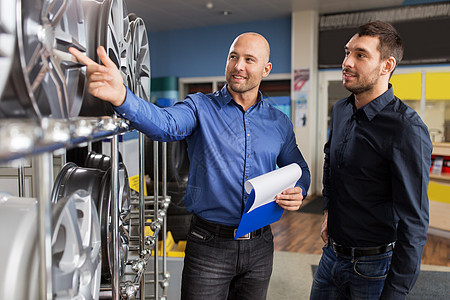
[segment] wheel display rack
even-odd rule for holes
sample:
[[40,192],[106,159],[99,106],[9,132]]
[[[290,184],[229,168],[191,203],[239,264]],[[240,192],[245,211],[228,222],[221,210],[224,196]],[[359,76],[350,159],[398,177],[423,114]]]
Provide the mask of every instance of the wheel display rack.
[[[100,44],[105,47],[108,55],[116,64],[127,87],[142,99],[149,101],[150,87],[150,62],[147,32],[143,20],[134,14],[128,14],[124,0],[67,0],[63,1],[43,0],[15,0],[14,11],[10,13],[11,0],[0,0],[0,23],[4,25],[0,30],[5,42],[0,45],[0,65],[4,71],[0,76],[0,164],[31,158],[33,162],[34,198],[24,198],[24,168],[22,163],[18,169],[19,198],[0,193],[0,207],[12,222],[27,215],[26,230],[19,226],[14,232],[37,238],[19,243],[20,249],[0,247],[1,256],[18,259],[17,266],[8,265],[15,275],[26,271],[16,269],[26,261],[33,262],[24,282],[17,280],[9,286],[0,283],[0,298],[15,299],[166,299],[169,277],[166,259],[166,216],[170,201],[167,191],[166,143],[153,142],[153,190],[150,196],[145,196],[145,161],[144,136],[140,132],[138,161],[139,191],[129,191],[128,176],[120,156],[128,153],[119,153],[119,138],[133,130],[128,122],[116,116],[110,105],[88,94],[84,88],[86,67],[74,61],[67,49],[73,46],[98,62],[95,50]],[[66,159],[66,150],[81,147],[93,148],[91,143],[110,140],[110,156],[99,153],[108,162],[105,169],[99,166],[92,167],[103,189],[101,201],[97,199],[79,184],[68,187],[70,176],[89,171],[70,163],[63,166],[54,183],[54,155],[62,155],[62,164]],[[160,238],[163,247],[161,264],[158,250]],[[6,282],[8,275],[5,267],[0,276]],[[147,284],[152,283],[153,291],[144,290]],[[18,211],[16,207],[22,207],[27,214]],[[22,252],[28,257],[20,262]],[[127,198],[127,205],[124,209],[123,198]],[[8,264],[4,259],[0,264]]]
[[[140,151],[139,160],[139,169],[140,189],[139,193],[130,197],[131,205],[134,209],[131,214],[130,245],[130,255],[126,263],[130,267],[126,275],[127,281],[119,282],[119,250],[120,246],[119,229],[119,197],[118,193],[119,157],[119,136],[129,131],[130,127],[126,121],[113,117],[103,117],[99,118],[81,118],[72,122],[61,124],[55,120],[46,120],[40,127],[35,127],[36,123],[29,120],[1,120],[0,125],[0,136],[5,137],[2,141],[12,141],[7,143],[3,143],[0,152],[0,162],[4,163],[14,159],[18,159],[31,156],[35,158],[35,166],[34,177],[39,178],[36,192],[38,207],[38,241],[39,257],[40,299],[54,299],[52,280],[53,276],[52,259],[52,215],[51,198],[53,182],[52,177],[53,159],[52,152],[86,144],[107,138],[111,138],[111,177],[112,211],[111,216],[113,255],[113,262],[111,270],[112,278],[110,287],[103,285],[98,292],[100,298],[125,299],[165,299],[169,276],[167,272],[166,259],[166,232],[165,228],[166,214],[170,201],[166,191],[165,176],[165,159],[162,160],[162,191],[159,191],[159,185],[155,183],[153,195],[144,197],[144,144],[144,137],[140,133],[139,142]],[[149,261],[154,258],[153,277],[154,290],[150,297],[146,292],[144,275]],[[159,254],[158,235],[162,236],[163,253],[162,262],[162,272],[159,271],[158,255],[151,255],[152,251]],[[155,182],[158,182],[158,142],[154,142]],[[149,226],[153,230],[153,235],[145,236],[145,226]],[[47,129],[47,122],[54,124],[52,131]],[[17,149],[18,140],[27,147]],[[31,135],[29,128],[34,128]],[[84,126],[76,126],[72,124],[81,124]],[[158,296],[162,287],[162,295]],[[165,156],[164,149],[161,155]]]

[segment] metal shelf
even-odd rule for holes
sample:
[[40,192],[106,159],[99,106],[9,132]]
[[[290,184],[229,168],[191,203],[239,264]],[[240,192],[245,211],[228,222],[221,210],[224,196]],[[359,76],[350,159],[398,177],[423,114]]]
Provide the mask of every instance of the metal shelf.
[[83,146],[92,141],[96,141],[129,131],[130,127],[127,121],[116,117],[90,117],[88,118],[77,118],[69,120],[44,118],[40,121],[25,119],[6,119],[0,120],[0,137],[2,141],[0,145],[0,163],[22,158],[27,156],[51,152],[61,149],[72,148],[76,146]]
[[437,180],[435,181],[440,181],[450,183],[450,174],[447,173],[437,174],[430,173],[430,179]]
[[434,155],[443,156],[450,156],[450,143],[446,143],[442,142],[440,143],[433,143],[433,150],[432,154]]

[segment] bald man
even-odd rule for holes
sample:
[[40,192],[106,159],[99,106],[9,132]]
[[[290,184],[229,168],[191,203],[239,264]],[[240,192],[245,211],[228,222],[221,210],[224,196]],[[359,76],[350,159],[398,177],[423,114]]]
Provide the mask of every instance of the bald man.
[[188,95],[185,99],[168,108],[160,108],[139,98],[124,86],[121,75],[102,47],[97,50],[103,65],[97,64],[72,47],[70,51],[79,61],[87,65],[88,91],[95,96],[112,104],[116,112],[131,122],[132,126],[154,140],[171,141],[186,139],[190,166],[187,190],[183,200],[187,209],[194,213],[187,241],[182,280],[182,299],[265,299],[272,270],[273,256],[273,236],[269,225],[255,231],[243,237],[235,237],[235,231],[240,221],[248,196],[244,189],[244,181],[296,162],[302,169],[303,175],[294,188],[287,189],[276,197],[276,202],[286,210],[298,210],[310,185],[310,171],[297,146],[292,124],[287,116],[263,99],[259,87],[262,79],[268,76],[272,68],[269,43],[264,37],[256,33],[243,33],[234,40],[229,50],[225,72],[227,84],[219,91],[207,95],[200,93]]

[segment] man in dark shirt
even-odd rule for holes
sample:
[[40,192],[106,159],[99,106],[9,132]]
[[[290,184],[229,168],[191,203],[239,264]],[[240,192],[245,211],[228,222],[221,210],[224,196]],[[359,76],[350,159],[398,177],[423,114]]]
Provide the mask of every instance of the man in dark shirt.
[[404,299],[413,286],[418,276],[423,248],[425,244],[428,225],[428,202],[427,189],[431,159],[432,146],[427,128],[415,111],[396,98],[389,80],[403,53],[402,41],[395,29],[389,24],[378,21],[361,26],[345,47],[345,56],[342,66],[343,86],[353,94],[335,104],[333,111],[329,139],[325,146],[324,179],[324,220],[320,234],[326,244],[312,286],[311,299]]

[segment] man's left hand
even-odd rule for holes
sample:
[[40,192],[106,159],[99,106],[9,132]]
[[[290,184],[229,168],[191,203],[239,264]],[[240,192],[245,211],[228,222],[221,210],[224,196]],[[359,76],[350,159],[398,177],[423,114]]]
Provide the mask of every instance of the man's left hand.
[[295,187],[286,190],[276,196],[276,203],[285,210],[294,211],[299,209],[301,205],[303,200],[302,189],[299,187]]

